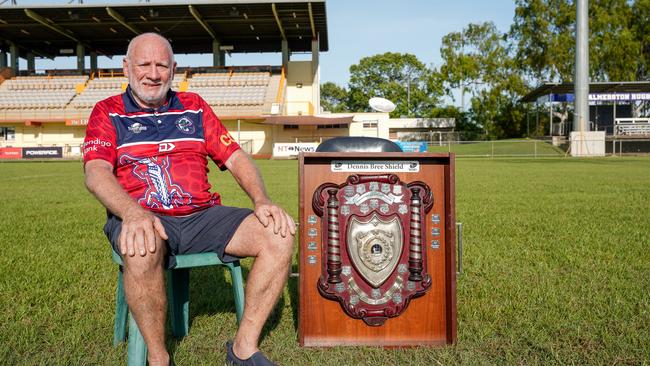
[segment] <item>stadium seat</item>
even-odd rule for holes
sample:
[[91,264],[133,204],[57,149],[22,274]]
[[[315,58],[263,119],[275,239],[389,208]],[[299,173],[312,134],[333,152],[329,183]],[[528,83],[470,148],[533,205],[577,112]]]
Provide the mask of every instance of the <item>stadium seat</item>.
[[[230,272],[237,320],[239,325],[243,314],[244,304],[244,296],[243,277],[239,261],[224,264],[215,253],[201,253],[199,254],[177,255],[176,260],[177,264],[174,269],[166,271],[166,279],[169,310],[168,317],[170,321],[173,335],[178,338],[184,337],[189,331],[189,274],[191,268],[215,265],[226,266]],[[126,325],[128,317],[128,351],[127,362],[128,366],[143,366],[147,364],[147,347],[135,321],[128,311],[124,290],[122,268],[123,263],[121,257],[113,250],[112,255],[113,261],[119,265],[117,286],[114,331],[114,347],[127,339]]]
[[400,146],[393,142],[385,139],[372,137],[357,137],[343,136],[330,139],[323,142],[317,147],[316,152],[402,152]]

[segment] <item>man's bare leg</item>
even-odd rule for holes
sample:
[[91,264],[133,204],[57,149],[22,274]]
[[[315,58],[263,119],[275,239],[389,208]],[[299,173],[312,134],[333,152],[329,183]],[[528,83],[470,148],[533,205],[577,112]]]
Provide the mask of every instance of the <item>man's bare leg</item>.
[[124,286],[127,302],[130,310],[147,345],[149,365],[169,365],[169,356],[166,350],[164,334],[167,303],[163,265],[164,261],[165,245],[161,239],[157,238],[158,242],[154,253],[146,252],[145,256],[141,256],[137,253],[132,257],[128,255],[123,256],[124,266]]
[[266,321],[282,292],[287,279],[293,251],[293,236],[287,233],[286,237],[273,233],[273,224],[265,228],[252,213],[243,221],[226,247],[226,253],[243,257],[256,257],[246,280],[245,299],[245,306],[242,320],[234,340],[233,350],[237,357],[246,359],[259,350],[258,345],[261,331]]

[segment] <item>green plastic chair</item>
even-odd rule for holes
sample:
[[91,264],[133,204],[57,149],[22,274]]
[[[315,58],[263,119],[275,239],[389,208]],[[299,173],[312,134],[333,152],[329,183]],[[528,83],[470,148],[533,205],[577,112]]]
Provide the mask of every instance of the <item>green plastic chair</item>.
[[[177,265],[174,269],[166,271],[166,283],[169,308],[168,316],[170,320],[173,336],[177,338],[183,338],[189,331],[189,268],[217,265],[226,266],[230,272],[232,281],[232,287],[235,304],[237,322],[240,323],[243,314],[244,304],[244,296],[243,277],[239,261],[224,264],[215,253],[201,253],[197,254],[177,255],[176,259]],[[112,256],[114,262],[120,266],[118,273],[118,283],[116,293],[116,302],[113,344],[116,346],[127,339],[126,325],[128,317],[128,354],[127,362],[128,366],[144,366],[147,362],[147,347],[135,321],[128,310],[123,284],[122,259],[114,250]]]

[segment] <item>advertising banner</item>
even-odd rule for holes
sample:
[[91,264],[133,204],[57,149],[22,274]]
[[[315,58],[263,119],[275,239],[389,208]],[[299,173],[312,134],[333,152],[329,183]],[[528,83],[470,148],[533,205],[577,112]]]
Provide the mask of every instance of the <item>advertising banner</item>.
[[12,148],[9,147],[5,148],[0,148],[0,159],[18,159],[22,158],[22,153],[21,148]]
[[427,143],[425,142],[410,142],[398,141],[394,141],[395,143],[399,145],[401,149],[405,152],[426,152],[427,150]]
[[273,158],[296,158],[300,152],[315,152],[318,145],[318,143],[275,143],[273,149]]
[[62,147],[27,147],[22,149],[22,158],[29,159],[52,158],[62,158],[63,156]]

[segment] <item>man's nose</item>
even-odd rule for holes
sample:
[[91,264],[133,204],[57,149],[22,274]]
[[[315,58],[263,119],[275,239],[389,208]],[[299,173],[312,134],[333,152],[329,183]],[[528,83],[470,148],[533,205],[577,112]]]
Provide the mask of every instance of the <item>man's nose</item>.
[[153,80],[158,80],[161,78],[161,74],[158,69],[156,65],[154,64],[155,65],[151,65],[148,74],[149,78]]

